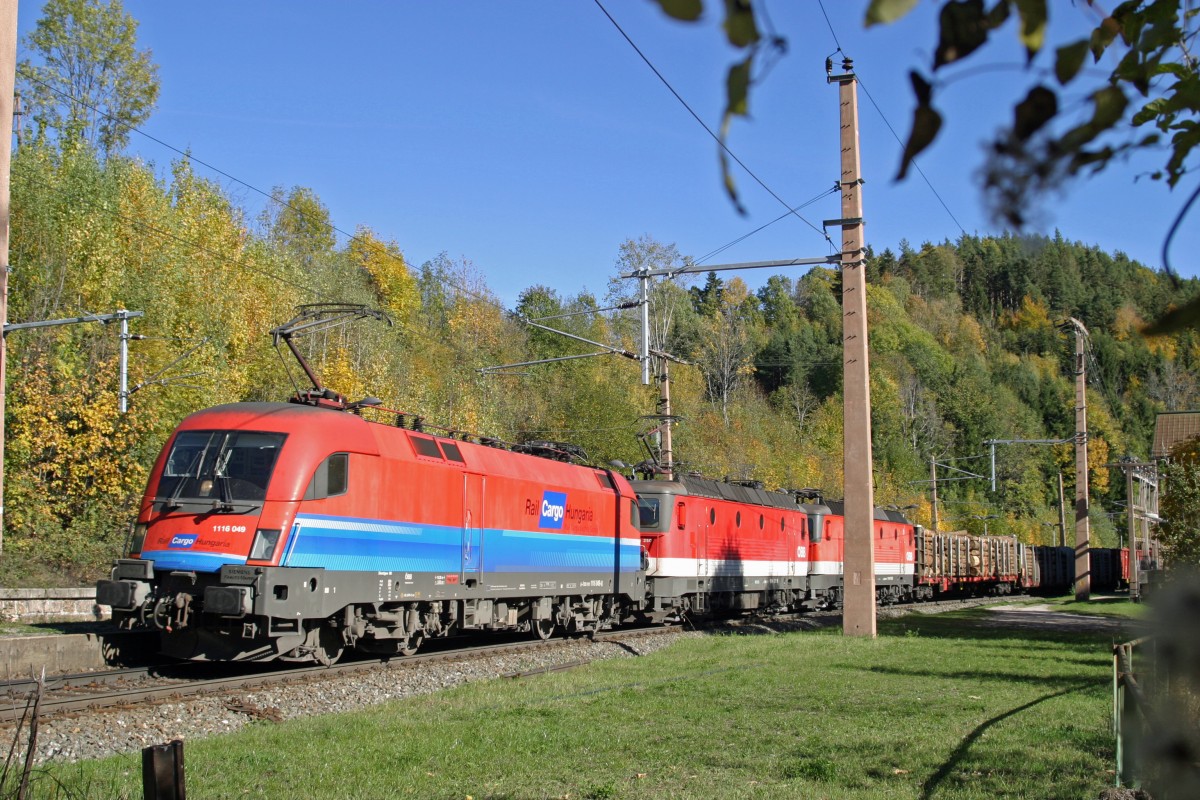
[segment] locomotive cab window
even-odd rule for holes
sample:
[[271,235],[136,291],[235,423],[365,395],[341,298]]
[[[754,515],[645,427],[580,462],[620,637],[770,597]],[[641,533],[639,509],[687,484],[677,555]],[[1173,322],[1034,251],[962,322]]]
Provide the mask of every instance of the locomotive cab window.
[[182,500],[220,501],[224,503],[263,500],[278,456],[287,434],[221,430],[198,431],[190,430],[178,434],[164,465],[158,488],[158,497],[176,505]]
[[658,528],[660,520],[660,500],[657,498],[639,497],[637,502],[638,516],[638,526],[643,529],[654,530]]
[[808,517],[808,525],[812,542],[816,543],[822,541],[822,527],[820,514],[810,514]]
[[328,457],[318,466],[304,494],[304,500],[314,500],[341,495],[346,493],[348,489],[348,453],[338,453]]

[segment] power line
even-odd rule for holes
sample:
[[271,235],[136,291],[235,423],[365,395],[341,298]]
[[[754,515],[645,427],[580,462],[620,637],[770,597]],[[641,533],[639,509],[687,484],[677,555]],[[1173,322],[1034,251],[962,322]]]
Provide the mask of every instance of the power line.
[[[922,169],[915,156],[911,163],[945,211],[963,235],[968,235],[965,230]],[[898,135],[890,122],[862,80],[861,71],[855,71],[859,84],[884,123],[903,151],[905,145]],[[823,0],[817,0],[837,49],[836,52],[848,57],[842,47],[827,13],[825,9]]]
[[[320,293],[313,288],[251,265],[241,259],[233,259],[196,242],[136,219],[128,217],[100,203],[90,201],[81,196],[76,196],[72,198],[72,203],[90,206],[112,217],[160,236],[178,242],[221,261],[296,288],[315,298],[320,298]],[[41,178],[32,178],[33,181],[48,189],[54,190],[58,188]]]
[[[263,190],[148,133],[94,106],[88,104],[69,94],[64,92],[26,72],[22,72],[23,77],[40,85],[62,98],[88,109],[129,130],[178,154],[188,161],[202,166],[290,210],[301,218],[310,221],[316,221],[330,230],[340,234],[352,242],[358,242],[394,261],[398,261],[407,267],[407,262],[376,242],[366,240],[356,234],[352,234],[325,220],[315,220],[308,214],[289,203],[283,198]],[[477,293],[455,285],[447,280],[446,282],[459,291],[473,295],[480,299],[499,305]]]
[[772,220],[695,260],[694,264],[701,264],[767,228],[792,215],[795,211],[808,206],[830,195],[839,192],[837,185],[800,205],[794,207]]
[[[344,236],[348,242],[358,242],[384,257],[408,267],[408,263],[402,256],[398,257],[378,242],[366,240],[356,234],[352,234],[325,220],[315,220],[303,210],[287,202],[283,198],[259,188],[218,167],[203,160],[110,114],[52,86],[23,70],[23,77],[44,87],[61,98],[80,105],[133,132],[181,156],[188,161],[199,165],[238,184],[291,211],[303,219],[315,221],[331,230]],[[808,206],[836,191],[835,187],[789,210],[784,214],[706,255],[696,263],[700,263],[741,242],[782,219],[794,214],[807,223],[808,221],[798,214],[797,210]],[[456,291],[492,306],[506,313],[511,313],[503,305],[486,295],[456,283],[445,276],[439,276],[438,280]],[[179,237],[166,232],[159,231],[143,223],[126,219],[132,224],[141,225],[155,231],[161,235],[167,236],[188,243]],[[307,291],[315,297],[320,295],[307,287],[302,287],[285,279],[279,279],[292,285]],[[202,246],[192,242],[192,246],[205,252],[212,253]],[[753,174],[747,169],[748,174]],[[651,69],[655,69],[651,63]],[[816,227],[809,223],[810,227]]]
[[826,232],[798,213],[749,168],[701,118],[673,87],[605,8],[601,0],[594,0],[597,6],[655,75],[696,121],[731,159],[735,162],[757,183],[785,208],[789,210],[787,214],[795,216],[819,234],[832,245],[832,240]]
[[[79,105],[179,155],[191,163],[197,164],[290,210],[302,219],[314,221],[310,215],[273,193],[265,191],[240,178],[63,91],[24,71],[23,77],[42,86],[59,97]],[[173,240],[227,263],[293,287],[319,299],[322,294],[313,288],[251,265],[243,259],[232,259],[196,242],[138,220],[130,218],[99,204],[87,203],[99,210],[125,222],[164,238]],[[795,207],[789,207],[722,143],[723,147],[738,164],[788,209],[784,214],[702,257],[697,263],[702,263],[787,217],[794,215],[819,232],[829,241],[829,237],[797,212],[837,191],[836,186]],[[348,242],[357,242],[388,259],[409,267],[404,258],[396,255],[379,243],[348,232],[326,220],[314,220],[327,228],[346,237]],[[450,280],[448,276],[439,275],[436,280],[457,292],[493,307],[506,314],[512,313],[491,297]],[[627,40],[668,88],[711,135],[711,131],[626,35]],[[437,343],[463,357],[468,354],[440,338],[425,333],[409,326],[403,326],[406,332]],[[597,0],[598,4],[620,32],[625,33]],[[42,185],[53,188],[43,180]]]

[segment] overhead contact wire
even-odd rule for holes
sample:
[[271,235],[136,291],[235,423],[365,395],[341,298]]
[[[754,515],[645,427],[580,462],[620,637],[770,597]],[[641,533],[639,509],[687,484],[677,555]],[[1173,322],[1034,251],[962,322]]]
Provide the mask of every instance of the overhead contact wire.
[[794,215],[819,234],[832,246],[832,240],[826,232],[798,213],[747,166],[709,126],[701,118],[675,89],[606,9],[600,0],[594,0],[597,6],[655,75],[696,121],[731,159],[735,162],[760,186],[786,209],[789,215]]

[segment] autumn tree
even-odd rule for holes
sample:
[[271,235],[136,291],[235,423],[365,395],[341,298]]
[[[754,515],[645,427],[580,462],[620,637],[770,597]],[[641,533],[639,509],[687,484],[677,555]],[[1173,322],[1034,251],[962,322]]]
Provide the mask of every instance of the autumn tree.
[[46,0],[42,16],[24,42],[35,58],[20,61],[17,80],[23,98],[29,101],[39,134],[62,140],[82,139],[106,154],[122,149],[128,141],[131,128],[144,123],[153,111],[160,91],[156,64],[152,63],[150,50],[137,50],[137,21],[122,8],[121,0]]
[[1159,508],[1160,518],[1157,537],[1167,559],[1174,565],[1200,566],[1200,438],[1194,438],[1172,447],[1170,461],[1162,468],[1161,475],[1164,485]]

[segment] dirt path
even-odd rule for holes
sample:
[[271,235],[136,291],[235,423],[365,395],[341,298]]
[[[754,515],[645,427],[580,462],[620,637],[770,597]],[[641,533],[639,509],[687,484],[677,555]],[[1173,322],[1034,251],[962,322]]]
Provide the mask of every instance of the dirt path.
[[1092,632],[1111,633],[1117,638],[1133,638],[1144,625],[1141,621],[1127,618],[1094,616],[1054,610],[1052,606],[1044,604],[990,606],[986,608],[987,614],[982,617],[981,622],[992,626],[1036,630],[1056,630],[1066,632]]

